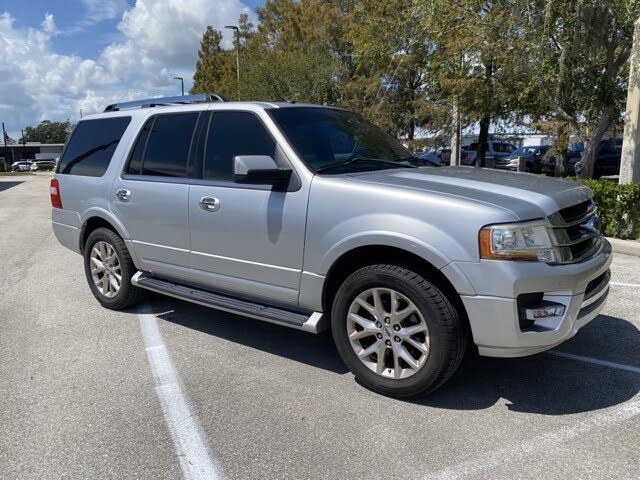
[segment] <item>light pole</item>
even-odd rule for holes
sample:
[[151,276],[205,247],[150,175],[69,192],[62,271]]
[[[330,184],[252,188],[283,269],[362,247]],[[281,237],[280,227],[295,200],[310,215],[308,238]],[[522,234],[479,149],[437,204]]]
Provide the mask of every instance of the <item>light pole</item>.
[[240,99],[240,61],[239,52],[240,44],[239,31],[239,27],[235,25],[228,25],[223,28],[227,29],[234,30],[236,38],[236,59],[237,81],[237,96],[238,102]]
[[181,93],[183,97],[184,95],[184,79],[181,77],[174,77],[174,79],[182,81],[181,82]]

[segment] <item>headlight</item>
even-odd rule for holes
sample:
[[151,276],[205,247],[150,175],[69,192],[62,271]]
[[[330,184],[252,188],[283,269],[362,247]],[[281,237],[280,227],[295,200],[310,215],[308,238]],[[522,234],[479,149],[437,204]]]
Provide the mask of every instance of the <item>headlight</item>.
[[516,166],[519,164],[519,158],[513,158],[509,160],[509,165]]
[[496,225],[484,227],[479,233],[480,258],[487,259],[520,260],[540,261],[550,263],[556,262],[560,255],[554,244],[553,235],[549,223],[543,219],[529,222]]

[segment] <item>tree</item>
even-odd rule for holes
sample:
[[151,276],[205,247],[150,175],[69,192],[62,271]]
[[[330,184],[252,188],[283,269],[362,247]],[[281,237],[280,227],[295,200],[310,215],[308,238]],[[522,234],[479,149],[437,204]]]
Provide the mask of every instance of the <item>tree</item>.
[[577,173],[582,177],[591,178],[594,173],[596,150],[605,133],[618,121],[623,110],[626,90],[626,68],[632,46],[633,23],[640,13],[640,3],[634,0],[580,0],[520,0],[514,4],[524,21],[523,28],[526,33],[526,43],[530,48],[528,58],[533,62],[527,87],[529,97],[538,106],[530,109],[538,112],[546,110],[548,116],[567,123],[575,135],[585,146]]
[[434,55],[437,66],[434,71],[444,92],[448,97],[452,108],[458,109],[465,123],[479,122],[479,156],[478,165],[484,165],[491,121],[508,117],[514,109],[517,93],[514,87],[521,41],[520,19],[515,15],[510,0],[418,0],[417,4],[427,30],[437,45]]
[[50,143],[65,143],[72,129],[72,124],[68,120],[64,122],[52,122],[48,120],[43,120],[37,127],[27,126],[24,130],[24,137],[19,139],[19,143],[29,142]]
[[222,33],[209,25],[203,35],[198,53],[198,57],[193,85],[191,89],[191,93],[217,93],[230,98],[235,98],[237,90],[236,81],[236,68],[235,59],[230,51],[224,50],[221,45],[222,37]]
[[[358,110],[391,133],[397,136],[405,136],[409,142],[413,141],[418,128],[439,130],[447,114],[445,106],[439,100],[439,87],[433,80],[430,70],[435,45],[428,39],[414,3],[403,0],[371,0],[367,2],[359,2],[353,9],[353,24],[346,37],[352,40],[356,64],[352,76],[344,91],[342,105]],[[359,87],[363,89],[363,95],[348,95],[352,89],[356,91]]]

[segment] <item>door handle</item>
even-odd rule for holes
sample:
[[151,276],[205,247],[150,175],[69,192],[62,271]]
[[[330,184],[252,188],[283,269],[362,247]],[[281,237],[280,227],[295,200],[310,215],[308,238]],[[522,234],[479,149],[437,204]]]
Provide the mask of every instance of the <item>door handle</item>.
[[206,211],[213,212],[220,210],[220,200],[216,198],[210,197],[202,197],[199,202],[200,208]]
[[125,189],[118,189],[115,195],[118,199],[122,201],[126,201],[130,200],[131,192]]

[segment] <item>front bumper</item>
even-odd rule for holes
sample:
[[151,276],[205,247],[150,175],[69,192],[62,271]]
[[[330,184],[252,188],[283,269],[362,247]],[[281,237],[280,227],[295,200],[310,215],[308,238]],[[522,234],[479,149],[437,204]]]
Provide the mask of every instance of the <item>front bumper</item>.
[[[552,348],[574,336],[578,330],[598,315],[604,307],[609,290],[609,280],[607,275],[611,262],[611,247],[604,238],[600,251],[588,260],[570,265],[550,265],[529,262],[483,261],[478,263],[464,262],[457,263],[479,294],[471,296],[465,294],[461,297],[467,311],[474,340],[481,355],[500,357],[514,357],[530,355]],[[538,322],[531,328],[522,328],[519,319],[517,298],[520,294],[544,292],[544,300],[564,304],[565,311],[563,315],[552,320]],[[591,287],[596,282],[597,289]]]
[[517,166],[515,166],[508,164],[496,164],[495,167],[497,169],[513,171],[517,171]]

